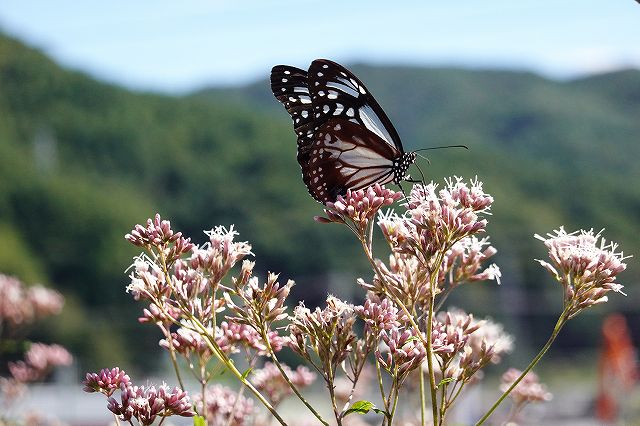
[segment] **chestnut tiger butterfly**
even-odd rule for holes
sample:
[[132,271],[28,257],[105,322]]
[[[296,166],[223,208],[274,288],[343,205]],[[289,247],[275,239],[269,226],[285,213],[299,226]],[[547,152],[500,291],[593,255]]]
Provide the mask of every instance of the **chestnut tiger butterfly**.
[[397,132],[390,120],[366,87],[355,75],[341,65],[326,59],[318,59],[313,61],[307,71],[292,66],[278,65],[271,70],[271,88],[274,95],[284,106],[293,119],[295,132],[297,136],[297,160],[301,167],[303,180],[313,198],[323,204],[335,201],[338,195],[345,195],[348,189],[357,190],[376,184],[384,184],[392,182],[399,185],[401,181],[408,180],[407,170],[416,160],[416,152],[405,152]]

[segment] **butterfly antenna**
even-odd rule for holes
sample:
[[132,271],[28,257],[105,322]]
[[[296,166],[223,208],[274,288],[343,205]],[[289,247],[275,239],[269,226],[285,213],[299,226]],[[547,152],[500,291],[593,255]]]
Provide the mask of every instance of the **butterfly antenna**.
[[439,149],[454,148],[463,148],[468,150],[469,149],[468,146],[464,145],[447,145],[449,146],[444,146],[432,147],[420,149],[414,151],[412,152],[417,152],[422,151]]
[[430,160],[426,157],[416,152],[416,155],[421,158],[427,161],[427,162],[430,166],[431,164]]

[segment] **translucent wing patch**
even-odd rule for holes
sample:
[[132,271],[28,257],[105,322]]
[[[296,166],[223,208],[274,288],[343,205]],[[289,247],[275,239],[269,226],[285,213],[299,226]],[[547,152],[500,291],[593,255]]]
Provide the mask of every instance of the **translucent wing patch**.
[[[401,141],[393,125],[375,99],[361,81],[347,69],[336,63],[325,59],[319,59],[312,62],[308,72],[308,85],[313,105],[314,120],[322,123],[333,117],[342,118],[365,127],[402,153],[404,152]],[[317,123],[315,127],[319,127]]]
[[394,161],[399,156],[399,152],[376,134],[365,129],[359,124],[340,118],[332,118],[318,128],[313,144],[309,147],[308,162],[302,166],[303,179],[311,195],[317,200],[323,203],[334,201],[338,195],[344,195],[348,189],[356,190],[367,187],[376,183],[385,184],[396,180]]

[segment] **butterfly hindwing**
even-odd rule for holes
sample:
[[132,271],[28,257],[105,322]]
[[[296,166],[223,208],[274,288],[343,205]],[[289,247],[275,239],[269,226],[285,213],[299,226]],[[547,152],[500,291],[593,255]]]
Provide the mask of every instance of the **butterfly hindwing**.
[[340,118],[331,118],[319,127],[316,131],[314,141],[309,150],[309,161],[302,165],[303,179],[311,194],[315,199],[323,203],[334,201],[338,195],[344,195],[348,189],[355,190],[365,188],[376,183],[383,184],[392,182],[395,176],[393,166],[393,160],[398,154],[396,150],[374,133],[353,122]]

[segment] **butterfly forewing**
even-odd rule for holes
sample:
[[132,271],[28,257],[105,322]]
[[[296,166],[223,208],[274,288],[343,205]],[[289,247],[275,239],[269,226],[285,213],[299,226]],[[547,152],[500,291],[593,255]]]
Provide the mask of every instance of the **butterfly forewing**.
[[325,121],[332,117],[340,117],[361,125],[376,134],[387,143],[393,145],[398,151],[403,152],[402,144],[396,130],[382,109],[363,83],[352,73],[337,63],[324,59],[319,59],[312,62],[308,72],[309,89],[314,107],[314,120]]
[[282,65],[274,66],[271,73],[271,86],[274,96],[284,105],[286,110],[290,114],[294,124],[294,129],[298,139],[298,152],[304,151],[305,147],[312,143],[314,130],[313,108],[310,94],[308,86],[308,77],[307,72],[301,69],[294,67]]

